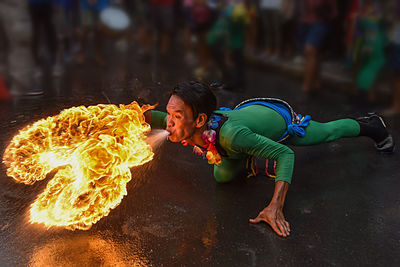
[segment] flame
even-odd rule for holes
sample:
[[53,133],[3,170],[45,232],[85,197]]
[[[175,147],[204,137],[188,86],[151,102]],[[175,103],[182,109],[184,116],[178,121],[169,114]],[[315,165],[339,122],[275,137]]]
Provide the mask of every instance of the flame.
[[80,106],[63,110],[60,114],[40,120],[21,130],[12,140],[6,149],[2,160],[8,168],[6,173],[19,183],[32,184],[37,181],[45,179],[47,174],[56,169],[56,173],[45,189],[31,206],[30,213],[30,223],[41,223],[48,227],[55,226],[61,226],[71,230],[80,229],[86,230],[116,207],[127,193],[126,186],[131,179],[131,173],[129,168],[141,165],[153,159],[153,153],[151,148],[146,142],[145,133],[151,129],[144,119],[143,112],[154,107],[149,105],[139,106],[135,101],[130,104],[118,106],[102,104],[88,107]]

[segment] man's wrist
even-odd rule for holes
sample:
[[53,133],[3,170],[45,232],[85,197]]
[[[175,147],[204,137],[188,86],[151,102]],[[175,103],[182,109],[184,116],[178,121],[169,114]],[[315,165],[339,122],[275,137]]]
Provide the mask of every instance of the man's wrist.
[[270,205],[273,208],[278,208],[282,209],[284,205],[285,200],[287,191],[289,187],[289,183],[282,181],[277,181],[275,184],[275,188],[273,196],[271,200]]
[[145,118],[146,123],[151,124],[152,118],[152,114],[151,110],[148,110],[143,113],[143,114]]
[[268,204],[268,208],[278,209],[282,209],[284,205],[284,204],[279,201],[275,200],[270,200],[272,201]]

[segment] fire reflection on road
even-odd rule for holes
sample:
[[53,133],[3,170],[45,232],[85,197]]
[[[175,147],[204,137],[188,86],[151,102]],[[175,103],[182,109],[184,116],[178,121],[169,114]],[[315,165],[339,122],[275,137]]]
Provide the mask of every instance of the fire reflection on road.
[[104,239],[97,236],[91,236],[81,235],[68,238],[61,238],[50,241],[42,246],[35,249],[30,259],[29,266],[33,266],[37,267],[42,266],[147,266],[151,265],[147,259],[135,252],[130,245],[126,246],[109,239]]

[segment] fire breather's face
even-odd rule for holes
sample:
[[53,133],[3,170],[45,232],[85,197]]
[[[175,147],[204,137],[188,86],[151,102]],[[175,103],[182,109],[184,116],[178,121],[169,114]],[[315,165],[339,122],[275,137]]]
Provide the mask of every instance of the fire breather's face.
[[191,107],[184,102],[179,96],[172,95],[169,100],[167,107],[167,126],[166,130],[171,133],[168,137],[170,141],[175,142],[180,142],[184,140],[188,139],[193,136],[196,128],[196,121],[193,117],[193,113]]

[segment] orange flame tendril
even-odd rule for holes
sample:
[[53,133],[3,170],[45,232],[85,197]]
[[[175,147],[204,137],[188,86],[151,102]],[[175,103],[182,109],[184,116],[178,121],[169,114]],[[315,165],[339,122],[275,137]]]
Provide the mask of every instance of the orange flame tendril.
[[145,105],[141,107],[135,101],[130,104],[117,106],[101,104],[87,107],[81,106],[63,110],[60,114],[40,120],[24,128],[14,137],[4,153],[3,161],[8,168],[6,173],[19,183],[31,184],[44,179],[49,172],[57,169],[55,176],[31,206],[30,213],[30,223],[41,223],[48,227],[59,226],[72,230],[79,229],[86,230],[116,207],[127,193],[126,186],[131,179],[131,173],[129,168],[141,165],[153,159],[153,153],[151,148],[146,142],[145,133],[150,130],[150,126],[145,122],[143,113],[156,106]]

